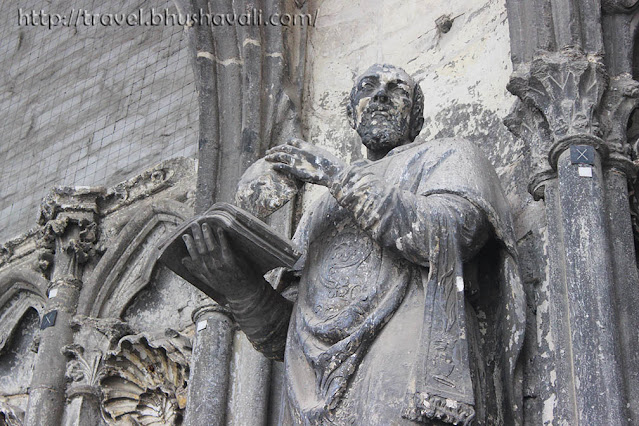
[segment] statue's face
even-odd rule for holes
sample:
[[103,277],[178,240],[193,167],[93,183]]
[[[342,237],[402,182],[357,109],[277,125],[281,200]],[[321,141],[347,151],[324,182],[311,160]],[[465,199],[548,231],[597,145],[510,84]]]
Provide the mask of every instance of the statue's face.
[[364,145],[373,152],[385,153],[398,146],[410,142],[410,120],[413,103],[413,92],[415,84],[412,78],[402,69],[387,65],[374,65],[365,72],[357,81],[351,97],[351,108],[349,108],[349,116],[351,124],[361,137]]

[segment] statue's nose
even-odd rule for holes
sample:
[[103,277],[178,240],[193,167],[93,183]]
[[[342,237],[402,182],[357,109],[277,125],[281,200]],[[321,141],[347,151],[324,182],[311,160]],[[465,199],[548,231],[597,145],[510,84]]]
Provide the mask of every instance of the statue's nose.
[[389,100],[386,90],[383,88],[381,88],[374,94],[373,99],[374,101],[383,103],[387,103]]

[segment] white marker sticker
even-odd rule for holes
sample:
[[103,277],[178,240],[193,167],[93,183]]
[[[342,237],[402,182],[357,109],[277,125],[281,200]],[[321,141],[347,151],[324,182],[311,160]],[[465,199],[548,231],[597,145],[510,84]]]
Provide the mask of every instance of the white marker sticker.
[[464,291],[464,282],[463,277],[459,276],[457,276],[456,279],[456,284],[457,290],[461,292]]
[[582,177],[587,177],[592,178],[592,167],[584,166],[579,166],[578,168],[579,176]]
[[207,322],[206,320],[202,320],[197,323],[197,330],[198,332],[207,328]]
[[56,296],[58,292],[58,289],[51,289],[49,292],[49,293],[48,297],[51,298],[57,297]]

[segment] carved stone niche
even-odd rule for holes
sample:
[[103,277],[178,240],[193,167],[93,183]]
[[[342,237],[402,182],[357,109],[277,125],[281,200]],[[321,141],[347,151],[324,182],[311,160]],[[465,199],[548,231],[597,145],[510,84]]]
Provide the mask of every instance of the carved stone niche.
[[[189,372],[187,355],[190,355],[190,347],[182,345],[178,351],[176,344],[169,344],[175,350],[166,349],[167,342],[150,343],[146,336],[139,335],[122,338],[116,349],[106,356],[102,363],[99,382],[102,393],[102,412],[106,423],[116,425],[149,425],[153,424],[174,425],[181,425],[187,397],[187,383]],[[184,336],[176,332],[169,336],[169,340],[184,342]]]

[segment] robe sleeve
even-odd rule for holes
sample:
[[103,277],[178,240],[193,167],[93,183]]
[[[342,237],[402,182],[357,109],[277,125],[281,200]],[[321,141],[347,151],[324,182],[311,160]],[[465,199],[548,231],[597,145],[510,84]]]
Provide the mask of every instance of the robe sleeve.
[[424,195],[416,194],[387,183],[384,179],[357,166],[351,166],[343,171],[335,183],[331,186],[330,191],[340,205],[349,211],[362,230],[369,233],[378,244],[391,249],[413,263],[425,266],[429,265],[429,237],[433,227],[440,222],[439,218],[445,216],[449,225],[455,226],[462,257],[470,258],[488,239],[490,227],[483,211],[461,196],[450,194],[438,194]]
[[293,304],[263,280],[259,290],[241,299],[229,300],[229,307],[236,321],[256,350],[264,354],[267,358],[279,361],[283,360],[289,323]]
[[299,273],[304,264],[308,242],[308,232],[312,215],[312,209],[302,217],[293,240],[295,245],[302,255],[292,271],[288,271],[279,278],[290,282],[285,285],[278,284],[278,287],[285,291],[281,294],[264,281],[258,291],[240,299],[229,299],[229,306],[236,321],[249,340],[256,349],[270,359],[281,361],[283,360],[290,318],[299,280]]

